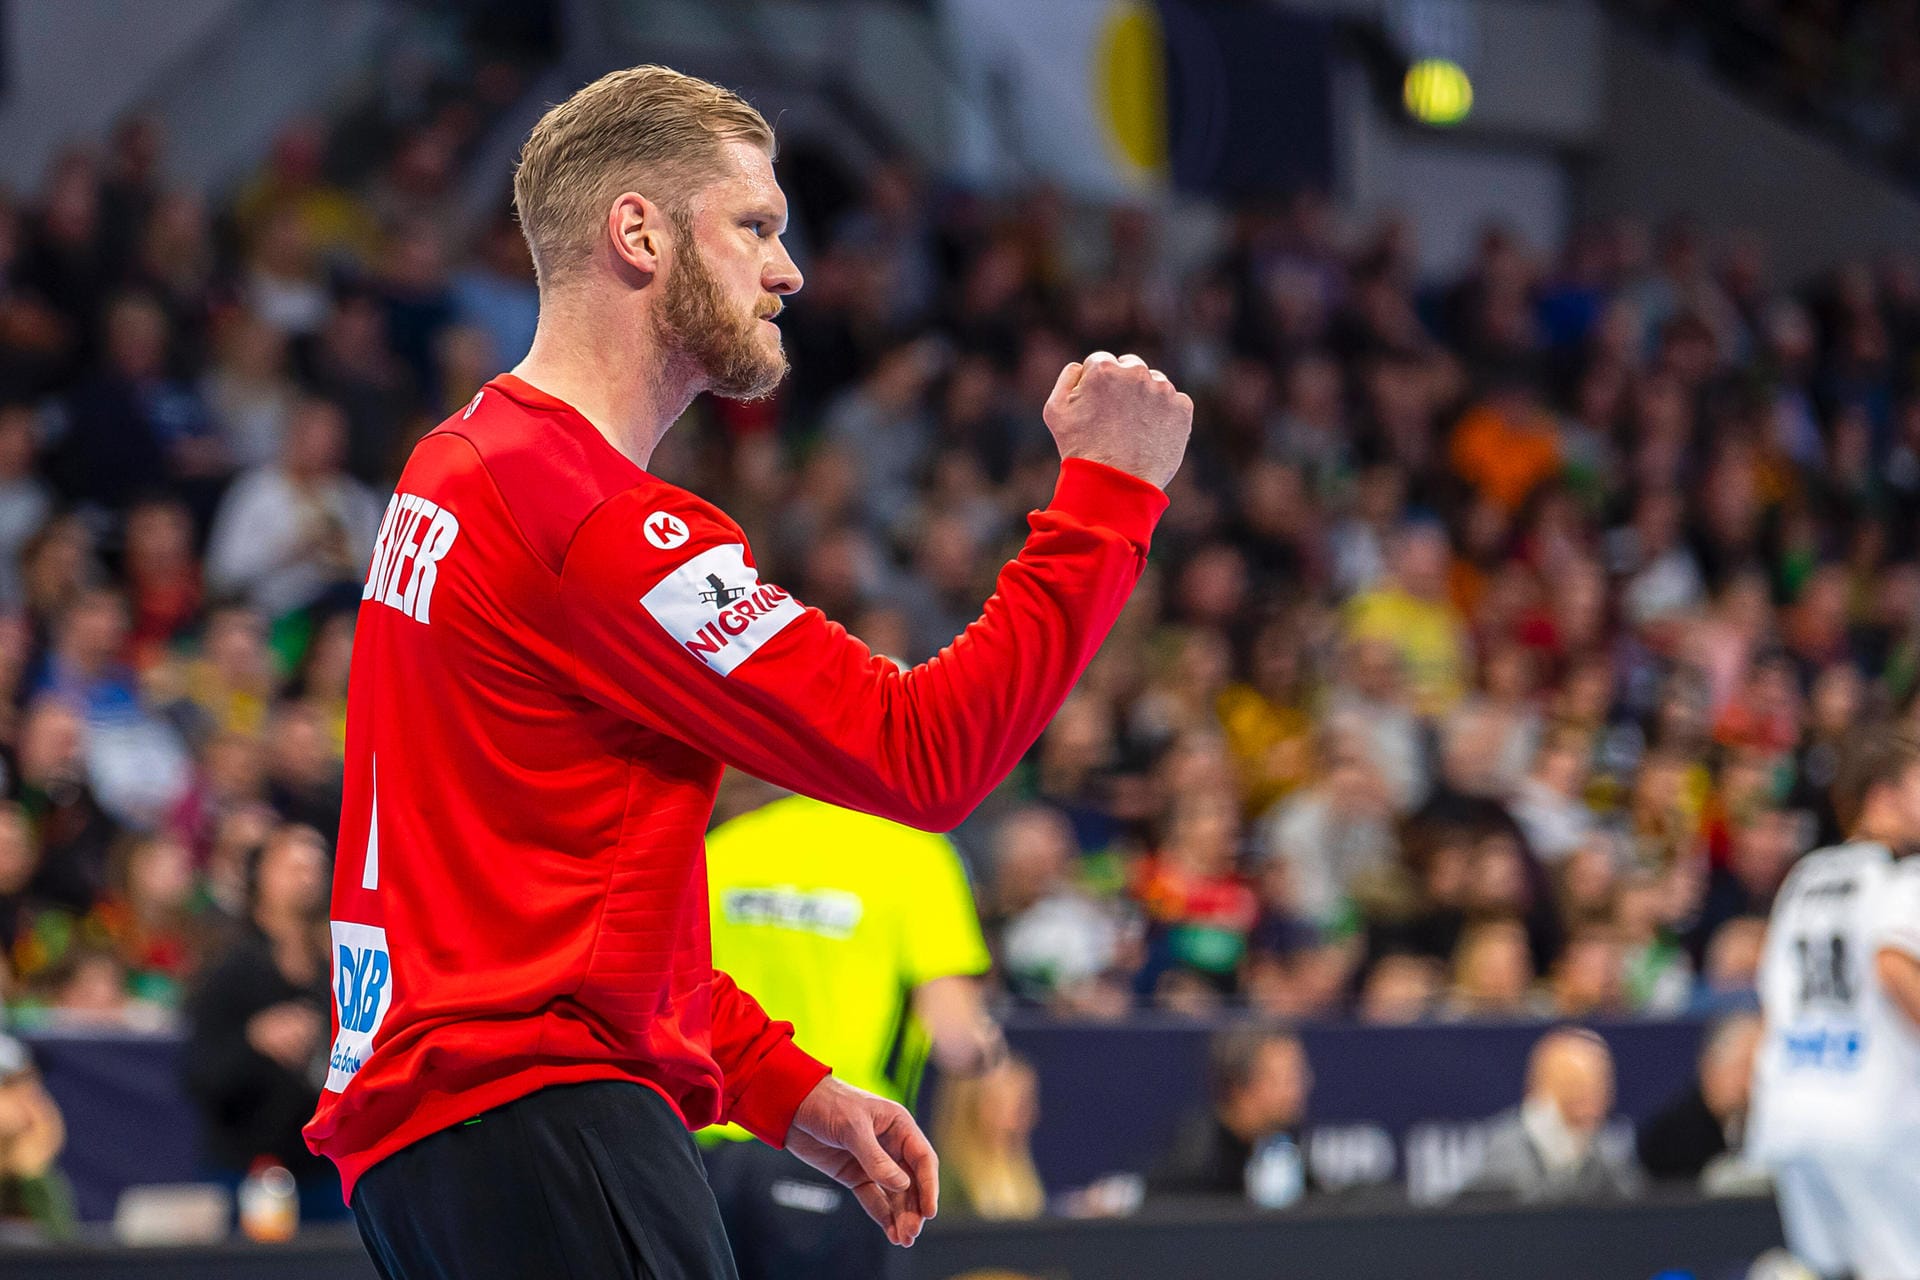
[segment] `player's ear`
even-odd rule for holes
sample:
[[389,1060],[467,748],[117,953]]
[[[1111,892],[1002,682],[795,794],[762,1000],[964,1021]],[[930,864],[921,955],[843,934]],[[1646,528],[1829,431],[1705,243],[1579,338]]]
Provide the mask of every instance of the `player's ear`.
[[621,261],[641,275],[650,277],[659,271],[666,246],[665,239],[666,215],[660,207],[637,193],[628,192],[616,197],[609,211],[607,231],[614,252]]

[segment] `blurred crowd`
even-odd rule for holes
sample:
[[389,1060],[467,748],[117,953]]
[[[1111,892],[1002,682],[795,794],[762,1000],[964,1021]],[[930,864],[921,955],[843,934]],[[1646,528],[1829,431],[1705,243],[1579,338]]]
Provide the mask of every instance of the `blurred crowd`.
[[[1451,279],[1421,279],[1407,221],[1351,222],[1316,194],[1211,215],[1077,207],[1044,187],[1000,199],[937,188],[901,164],[854,176],[802,136],[781,157],[807,287],[783,318],[794,373],[771,400],[697,403],[655,456],[654,469],[720,503],[750,531],[763,571],[891,657],[926,660],[974,616],[1058,469],[1039,409],[1063,364],[1094,349],[1140,352],[1196,398],[1195,439],[1138,595],[1077,691],[1013,780],[960,832],[1008,997],[1084,1016],[1248,1004],[1269,1015],[1392,1021],[1722,1012],[1749,1001],[1767,909],[1794,858],[1840,832],[1829,792],[1847,730],[1870,719],[1911,720],[1919,680],[1920,268],[1908,260],[1848,263],[1811,282],[1772,279],[1763,243],[1625,221],[1576,228],[1563,245],[1531,245],[1494,226]],[[481,60],[473,73],[344,122],[296,124],[230,201],[168,187],[162,135],[142,119],[60,157],[40,189],[0,203],[0,942],[15,1025],[185,1026],[206,1045],[195,1086],[238,1160],[267,1095],[290,1116],[326,1050],[324,906],[355,608],[380,506],[412,441],[526,351],[537,307],[525,249],[504,204],[465,236],[454,195],[464,158],[517,83],[513,66]]]
[[293,122],[256,175],[220,204],[166,182],[165,138],[151,120],[128,119],[101,144],[62,152],[38,190],[0,199],[0,984],[13,1028],[179,1030],[189,1037],[186,1086],[203,1112],[205,1174],[234,1182],[262,1156],[294,1171],[311,1216],[339,1216],[338,1184],[298,1138],[324,1078],[329,1037],[326,902],[339,810],[347,676],[361,582],[383,501],[412,441],[529,344],[537,305],[519,231],[503,211],[456,246],[458,177],[491,121],[520,94],[526,69],[471,45],[439,67],[415,60],[367,103],[334,119]]
[[1920,180],[1920,7],[1911,0],[1749,0],[1733,5],[1718,0],[1617,0],[1615,7],[1634,16],[1665,43],[1704,62],[1767,107],[1823,130],[1858,154],[1870,156],[1909,182]]
[[[1021,806],[975,837],[1003,975],[1019,998],[1091,1013],[1143,1000],[1194,1013],[1240,998],[1273,1015],[1403,1020],[1713,1012],[1748,1000],[1772,896],[1797,855],[1841,834],[1830,788],[1851,727],[1911,716],[1919,582],[1910,491],[1920,484],[1920,401],[1913,398],[1920,276],[1911,262],[1852,263],[1793,289],[1769,278],[1763,246],[1747,236],[1709,244],[1686,224],[1584,226],[1552,252],[1491,228],[1459,277],[1428,286],[1416,278],[1406,224],[1346,226],[1314,196],[1233,216],[1219,253],[1195,271],[1166,279],[1153,222],[1129,210],[1111,215],[1103,235],[1069,234],[1044,195],[964,234],[923,223],[929,259],[957,264],[931,330],[952,354],[892,418],[934,438],[903,534],[870,418],[889,388],[887,350],[869,376],[824,405],[818,447],[798,474],[811,513],[824,465],[847,466],[860,550],[884,570],[890,540],[931,578],[965,538],[955,514],[987,509],[997,489],[991,444],[1033,421],[1044,368],[1085,347],[1141,350],[1197,396],[1196,436],[1140,598],[1028,763]],[[1035,501],[1040,448],[1014,444],[999,488]],[[804,599],[837,582],[817,539],[797,579]],[[927,603],[898,611],[909,656],[926,656]],[[887,261],[850,232],[820,267]],[[793,310],[795,337],[833,319],[817,301]],[[888,634],[869,591],[869,638]]]

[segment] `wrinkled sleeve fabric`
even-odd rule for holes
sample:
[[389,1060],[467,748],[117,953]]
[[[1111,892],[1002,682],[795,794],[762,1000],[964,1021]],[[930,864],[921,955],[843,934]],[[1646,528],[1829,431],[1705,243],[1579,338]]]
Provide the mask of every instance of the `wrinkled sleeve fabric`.
[[1006,776],[1050,720],[1113,625],[1144,568],[1151,534],[1167,500],[1156,487],[1100,463],[1065,461],[1050,505],[1029,517],[1030,532],[1018,556],[1003,568],[980,617],[940,655],[903,674],[818,611],[802,606],[776,584],[761,583],[739,527],[690,494],[635,488],[601,505],[578,529],[563,564],[560,605],[579,684],[588,697],[642,725],[677,738],[716,759],[802,794],[937,832],[954,827]]
[[794,1043],[792,1023],[771,1020],[753,997],[738,988],[727,974],[715,969],[711,986],[712,1014],[712,1053],[725,1075],[722,1121],[738,1124],[772,1146],[783,1147],[793,1117],[808,1094],[830,1073],[828,1067],[809,1056]]

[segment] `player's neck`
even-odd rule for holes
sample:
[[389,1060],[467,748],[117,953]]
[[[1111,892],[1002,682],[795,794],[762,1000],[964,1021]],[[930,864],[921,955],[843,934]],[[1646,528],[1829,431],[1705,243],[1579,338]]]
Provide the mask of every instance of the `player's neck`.
[[1901,830],[1899,822],[1869,814],[1860,821],[1851,835],[1852,841],[1858,843],[1874,843],[1882,845],[1897,855],[1912,843],[1911,835]]
[[575,409],[620,452],[644,469],[661,437],[683,413],[701,388],[698,372],[666,357],[645,326],[598,321],[576,322],[567,318],[561,306],[548,313],[546,304],[530,351],[511,372],[517,377]]

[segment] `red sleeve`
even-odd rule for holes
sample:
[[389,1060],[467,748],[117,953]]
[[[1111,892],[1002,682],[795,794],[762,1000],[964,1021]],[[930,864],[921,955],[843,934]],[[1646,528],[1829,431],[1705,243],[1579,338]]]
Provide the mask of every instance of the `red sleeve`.
[[1048,508],[1030,515],[1030,534],[1018,557],[1004,567],[980,618],[940,655],[905,674],[775,585],[761,583],[738,527],[692,496],[676,494],[671,510],[651,509],[658,491],[635,489],[607,502],[581,525],[563,566],[561,598],[581,686],[590,698],[718,759],[802,794],[931,830],[950,830],[1001,782],[1050,720],[1115,621],[1144,567],[1151,532],[1167,501],[1159,489],[1107,466],[1069,459]]
[[768,1144],[782,1148],[793,1117],[801,1102],[830,1072],[828,1067],[809,1056],[794,1043],[792,1023],[771,1021],[755,999],[738,988],[727,974],[715,969],[711,986],[712,1010],[712,1054],[725,1076],[722,1120],[737,1123]]

